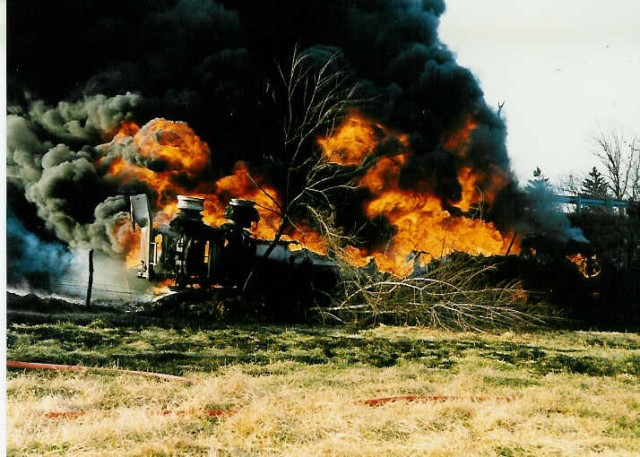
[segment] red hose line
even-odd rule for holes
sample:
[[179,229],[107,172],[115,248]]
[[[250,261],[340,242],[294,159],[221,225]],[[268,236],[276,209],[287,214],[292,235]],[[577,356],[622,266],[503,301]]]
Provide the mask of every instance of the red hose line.
[[50,411],[52,412],[47,412],[42,415],[46,418],[52,419],[65,418],[77,418],[82,416],[86,414],[86,411]]
[[[99,368],[93,368],[75,365],[67,365],[43,363],[14,361],[7,361],[7,368],[42,370],[67,371],[99,371],[116,372],[167,380],[187,382],[190,383],[199,382],[199,380],[178,376],[158,373],[116,369],[97,367]],[[401,401],[410,402],[438,402],[453,401],[467,399],[474,402],[495,401],[513,401],[512,397],[492,397],[480,396],[464,398],[459,396],[431,395],[405,395],[401,396],[382,397],[360,400],[355,403],[368,406],[380,406],[388,403]],[[44,417],[51,418],[77,418],[87,413],[84,411],[70,411],[66,412],[50,412],[44,413]],[[236,410],[215,409],[206,411],[206,415],[210,417],[218,417],[235,414]],[[189,413],[185,411],[179,411],[163,410],[158,414],[165,415],[175,414],[182,415]]]
[[87,367],[52,364],[45,363],[27,362],[15,361],[7,360],[7,368],[25,369],[44,370],[69,371],[85,371]]
[[357,403],[369,406],[378,406],[393,402],[403,401],[408,402],[441,402],[463,400],[469,400],[473,402],[498,401],[505,401],[509,402],[513,399],[509,397],[488,397],[484,396],[466,397],[455,396],[435,395],[426,395],[422,396],[412,395],[405,395],[403,396],[384,397],[367,399],[358,401]]
[[42,363],[31,362],[13,361],[7,360],[7,368],[35,370],[71,371],[91,371],[114,372],[147,377],[172,381],[179,381],[191,383],[199,382],[198,380],[184,377],[166,374],[122,369],[99,367],[89,367],[74,365],[69,365]]
[[[236,414],[237,410],[231,409],[213,409],[207,410],[204,414],[209,417],[218,417]],[[193,411],[180,411],[164,410],[159,413],[162,415],[174,415],[183,416],[189,414],[193,414]]]
[[[77,411],[51,411],[43,413],[43,417],[51,419],[59,419],[64,418],[75,419],[87,414],[87,411],[83,410],[79,410]],[[204,415],[210,417],[220,417],[234,415],[237,411],[233,409],[212,409],[204,412]],[[194,411],[181,411],[164,410],[160,411],[149,411],[150,414],[166,416],[169,415],[184,416],[189,415],[193,415]]]
[[[408,402],[441,402],[461,400],[470,400],[474,402],[495,401],[504,401],[509,402],[514,399],[510,397],[487,397],[483,396],[473,397],[448,396],[442,395],[430,395],[424,396],[406,395],[404,396],[384,397],[361,400],[354,403],[373,407],[383,405],[387,403],[403,401]],[[87,411],[57,411],[47,412],[43,414],[44,417],[52,419],[68,418],[73,419],[83,416]],[[220,417],[234,415],[238,411],[234,409],[212,409],[204,412],[204,415],[210,417]],[[193,415],[194,411],[181,411],[164,410],[160,411],[150,411],[150,414],[183,416],[188,415]]]

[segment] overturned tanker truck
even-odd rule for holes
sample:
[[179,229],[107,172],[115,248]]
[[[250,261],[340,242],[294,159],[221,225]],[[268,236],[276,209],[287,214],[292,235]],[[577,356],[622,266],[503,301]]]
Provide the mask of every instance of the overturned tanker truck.
[[154,227],[148,198],[146,194],[131,196],[131,216],[134,228],[139,225],[141,233],[140,240],[138,277],[153,281],[173,280],[175,289],[183,289],[193,287],[217,289],[252,297],[271,299],[276,298],[306,304],[319,301],[336,286],[338,278],[338,268],[331,259],[304,248],[296,250],[289,249],[291,242],[262,240],[253,237],[249,229],[260,220],[253,201],[233,199],[226,208],[224,216],[228,221],[217,228],[203,223],[204,198],[178,196],[178,215],[166,225]]

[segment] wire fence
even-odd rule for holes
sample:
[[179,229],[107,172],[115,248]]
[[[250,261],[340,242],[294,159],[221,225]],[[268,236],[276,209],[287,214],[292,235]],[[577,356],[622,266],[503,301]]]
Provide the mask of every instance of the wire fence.
[[[93,284],[92,289],[94,293],[97,293],[96,299],[104,298],[102,296],[107,296],[111,298],[127,299],[132,300],[134,298],[153,294],[148,288],[142,289],[136,289],[128,287],[124,288],[120,288],[115,285],[107,283],[102,283],[98,282]],[[87,288],[87,284],[82,284],[66,282],[52,282],[51,285],[54,292],[67,293],[79,298],[86,296]]]

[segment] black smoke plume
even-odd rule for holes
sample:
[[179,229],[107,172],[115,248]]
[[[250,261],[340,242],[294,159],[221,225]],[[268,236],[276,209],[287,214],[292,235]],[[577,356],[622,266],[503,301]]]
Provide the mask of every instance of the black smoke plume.
[[[457,201],[461,190],[456,177],[455,158],[442,149],[442,142],[472,115],[476,122],[469,158],[479,168],[497,167],[512,179],[505,145],[506,129],[503,120],[485,103],[481,88],[472,73],[456,63],[454,54],[438,38],[437,27],[446,7],[443,0],[138,0],[62,0],[55,2],[23,0],[7,3],[8,173],[11,205],[31,207],[14,211],[24,228],[59,240],[73,248],[93,247],[110,253],[119,249],[113,238],[114,224],[127,208],[122,188],[105,178],[104,171],[96,163],[96,146],[109,140],[122,120],[133,119],[142,123],[156,117],[185,121],[212,147],[211,179],[229,172],[239,159],[257,167],[281,153],[281,117],[269,91],[277,77],[278,64],[289,61],[294,48],[322,57],[329,50],[340,55],[342,68],[359,88],[363,112],[387,126],[410,135],[413,154],[401,177],[401,184],[409,189],[419,178],[431,177],[443,201]],[[495,211],[496,223],[508,226],[506,212]],[[513,181],[506,188],[510,192],[517,188]]]

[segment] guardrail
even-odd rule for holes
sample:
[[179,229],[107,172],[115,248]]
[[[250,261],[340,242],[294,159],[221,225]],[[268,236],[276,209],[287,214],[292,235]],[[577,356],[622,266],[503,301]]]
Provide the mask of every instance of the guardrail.
[[595,198],[578,196],[554,195],[554,199],[557,203],[564,204],[571,204],[576,205],[578,214],[580,214],[583,207],[602,207],[607,208],[609,212],[613,212],[614,208],[627,209],[633,204],[630,201],[613,199],[608,198],[604,199]]

